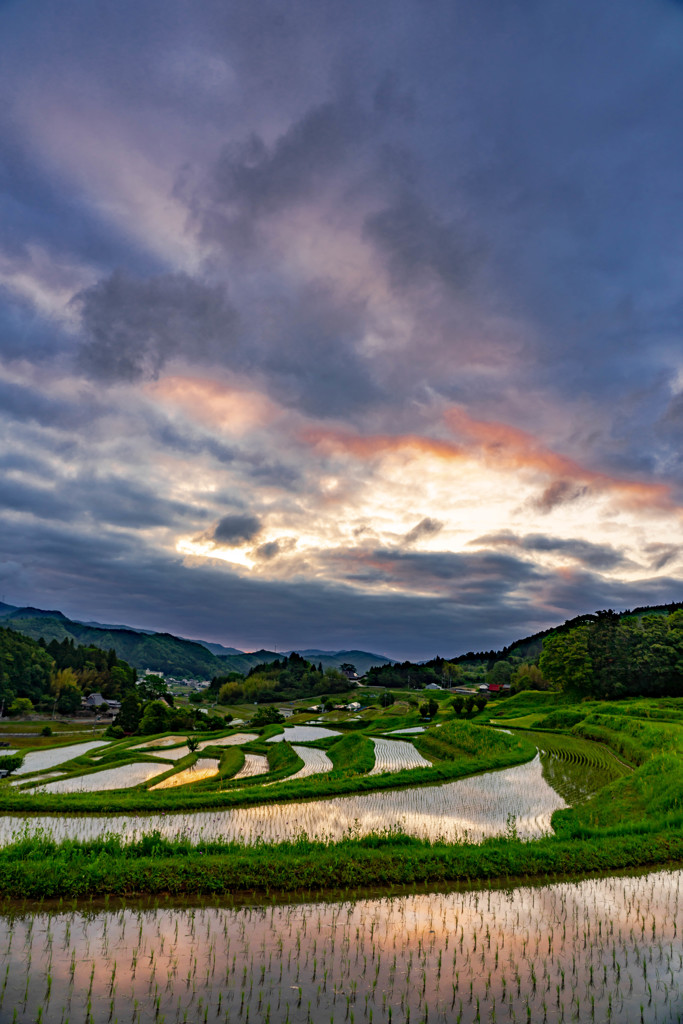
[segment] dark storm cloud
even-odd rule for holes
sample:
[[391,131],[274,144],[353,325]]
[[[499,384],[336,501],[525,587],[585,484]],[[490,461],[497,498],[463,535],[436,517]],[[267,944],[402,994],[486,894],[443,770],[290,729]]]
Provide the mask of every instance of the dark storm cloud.
[[361,303],[343,300],[326,281],[314,281],[288,297],[265,304],[267,316],[262,327],[261,348],[251,352],[247,358],[257,370],[263,372],[273,394],[282,404],[299,408],[315,416],[344,416],[386,400],[386,396],[373,378],[371,364],[355,349],[363,336],[365,328],[364,309]]
[[57,523],[78,525],[87,529],[96,524],[98,528],[112,527],[137,530],[183,524],[195,527],[209,516],[206,512],[191,505],[161,497],[152,489],[123,477],[83,470],[70,478],[68,488],[48,462],[39,462],[29,456],[22,460],[21,469],[25,471],[33,465],[37,473],[33,480],[18,479],[5,474],[0,491],[0,511],[22,512],[35,518]]
[[537,510],[543,513],[549,513],[558,507],[578,500],[588,493],[588,488],[584,485],[580,485],[575,482],[560,479],[554,481],[535,499],[531,503]]
[[650,568],[654,571],[658,571],[679,558],[681,554],[681,546],[658,542],[647,544],[644,552],[651,557]]
[[352,97],[335,102],[327,102],[311,109],[295,123],[269,148],[259,136],[253,135],[243,143],[227,145],[214,171],[215,198],[218,203],[236,207],[252,217],[272,213],[294,202],[309,199],[312,191],[339,169],[352,147],[356,146],[369,128],[368,120]]
[[223,517],[216,525],[212,532],[213,539],[216,543],[231,546],[236,546],[254,539],[262,530],[261,521],[255,516],[247,514],[231,514]]
[[514,548],[532,553],[537,552],[557,553],[581,563],[588,567],[600,570],[611,570],[630,563],[622,553],[610,545],[603,545],[577,539],[564,539],[538,534],[530,534],[522,537],[506,531],[501,533],[483,536],[473,540],[471,544],[479,546],[505,547]]
[[386,258],[392,282],[397,289],[428,283],[430,276],[435,276],[450,289],[459,290],[469,281],[476,255],[464,231],[445,223],[415,195],[406,193],[391,206],[367,216],[364,227],[365,235],[378,246]]
[[471,605],[481,607],[491,601],[504,600],[507,591],[533,581],[538,571],[529,561],[495,551],[457,553],[451,552],[413,552],[400,549],[378,549],[358,552],[337,553],[322,562],[348,581],[366,586],[390,586],[423,593],[430,590],[434,595],[447,595],[457,603],[467,602]]
[[44,393],[37,384],[26,385],[0,379],[0,420],[9,423],[36,423],[43,427],[54,427],[65,430],[82,428],[98,419],[104,412],[103,406],[90,394],[80,394],[77,401],[67,398],[54,397]]
[[295,537],[286,537],[259,545],[252,553],[256,557],[265,561],[269,561],[284,553],[291,551],[296,547],[297,541]]
[[238,318],[221,287],[205,285],[184,274],[171,274],[145,279],[132,278],[122,270],[117,272],[76,296],[74,302],[81,315],[86,337],[80,355],[82,366],[96,378],[111,382],[156,377],[169,359],[182,354],[201,362],[213,357],[219,361],[226,360],[235,343]]
[[444,524],[440,521],[429,517],[425,517],[404,536],[404,544],[411,544],[422,538],[437,535],[443,528]]

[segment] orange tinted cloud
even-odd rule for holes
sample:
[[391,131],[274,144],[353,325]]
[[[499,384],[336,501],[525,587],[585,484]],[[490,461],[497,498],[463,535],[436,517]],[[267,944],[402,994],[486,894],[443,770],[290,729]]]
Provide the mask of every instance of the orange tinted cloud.
[[505,423],[476,420],[468,416],[462,409],[452,408],[443,415],[447,423],[458,435],[464,438],[468,447],[474,450],[489,463],[508,469],[532,469],[550,477],[556,482],[544,491],[538,506],[548,509],[592,489],[615,492],[632,507],[651,506],[667,509],[675,507],[669,485],[627,480],[589,469],[572,459],[551,450],[531,434]]
[[147,385],[146,390],[154,399],[175,406],[194,419],[214,427],[240,434],[254,428],[266,426],[274,420],[279,412],[278,407],[259,391],[248,391],[204,378],[173,376]]
[[462,448],[454,443],[413,434],[391,435],[361,435],[339,430],[308,428],[299,433],[300,439],[305,443],[332,451],[347,452],[362,459],[380,456],[392,451],[410,450],[425,454],[430,454],[443,459],[459,459],[466,455]]
[[340,430],[309,428],[299,433],[299,438],[306,443],[333,452],[346,452],[360,459],[372,459],[392,452],[405,450],[449,460],[479,459],[494,469],[511,470],[531,470],[547,478],[547,485],[535,503],[539,511],[546,511],[593,491],[612,493],[631,508],[652,507],[668,510],[675,508],[670,486],[663,484],[626,480],[587,468],[571,458],[558,453],[547,447],[531,434],[505,423],[475,420],[459,409],[453,408],[444,413],[445,422],[461,437],[459,443],[413,434],[386,435],[380,434],[361,435]]

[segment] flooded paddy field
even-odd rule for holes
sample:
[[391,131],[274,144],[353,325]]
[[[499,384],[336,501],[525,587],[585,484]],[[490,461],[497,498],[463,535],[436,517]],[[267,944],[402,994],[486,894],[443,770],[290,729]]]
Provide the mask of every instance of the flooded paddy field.
[[683,1020],[682,871],[662,871],[635,877],[617,877],[503,891],[489,890],[401,896],[336,903],[234,907],[204,906],[4,913],[0,918],[0,1014],[1,1020],[96,1024],[179,1024],[185,1022],[380,1024],[473,1024],[481,1022],[613,1022],[617,1024],[678,1024]]
[[[511,817],[521,838],[533,838],[549,831],[552,812],[566,806],[565,800],[545,781],[541,759],[538,755],[534,760],[512,768],[476,775],[445,784],[379,791],[353,796],[182,814],[85,816],[73,817],[39,815],[28,817],[0,816],[0,843],[7,844],[16,835],[45,830],[57,839],[70,838],[89,839],[113,832],[130,839],[157,829],[164,837],[188,836],[192,841],[222,838],[247,842],[294,839],[303,832],[312,837],[339,839],[350,833],[360,835],[396,828],[415,836],[433,839],[478,841],[504,832]],[[165,770],[162,765],[147,765],[151,768]]]
[[421,756],[411,742],[381,738],[373,738],[375,749],[375,764],[369,774],[373,775],[420,767],[430,767],[432,763]]

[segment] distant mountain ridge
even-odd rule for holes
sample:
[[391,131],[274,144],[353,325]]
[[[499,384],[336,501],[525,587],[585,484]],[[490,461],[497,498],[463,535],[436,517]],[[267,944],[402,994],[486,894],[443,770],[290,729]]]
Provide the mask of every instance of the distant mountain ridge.
[[[245,674],[256,665],[281,658],[285,654],[266,650],[247,653],[215,643],[191,640],[166,633],[159,633],[127,626],[115,626],[70,620],[61,611],[15,606],[0,602],[0,626],[7,626],[34,639],[56,640],[73,639],[75,643],[93,645],[106,650],[114,648],[118,657],[140,670],[147,669],[170,676],[206,679],[236,671]],[[364,651],[341,651],[337,652],[316,652],[314,661],[323,663],[323,668],[337,667],[346,662],[353,663],[361,675],[372,666],[392,663],[390,658]],[[305,656],[311,656],[311,652],[298,652]]]

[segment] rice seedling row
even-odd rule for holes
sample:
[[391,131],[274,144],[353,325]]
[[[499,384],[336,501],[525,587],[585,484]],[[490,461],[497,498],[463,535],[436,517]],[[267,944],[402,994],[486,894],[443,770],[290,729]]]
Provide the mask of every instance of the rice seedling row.
[[373,738],[375,749],[375,763],[369,774],[374,775],[422,767],[431,767],[431,762],[418,753],[412,743],[405,741],[382,738]]
[[30,914],[11,912],[0,917],[0,1012],[7,1021],[104,1024],[184,1024],[191,1022],[234,1024],[328,1024],[478,1024],[482,1022],[607,1022],[613,1024],[679,1024],[683,1017],[683,958],[681,948],[681,871],[496,891],[418,895],[328,903],[235,908],[203,906],[68,910]]
[[0,844],[11,842],[13,837],[24,830],[35,833],[45,830],[59,839],[90,839],[112,831],[131,839],[156,829],[165,837],[190,836],[199,839],[226,838],[247,842],[292,840],[303,830],[310,836],[341,838],[351,830],[361,835],[384,830],[388,825],[420,838],[476,841],[504,832],[509,818],[515,817],[519,834],[525,837],[539,836],[549,831],[552,812],[566,806],[564,800],[544,781],[541,761],[538,755],[534,760],[514,768],[473,776],[448,784],[367,793],[359,796],[241,808],[235,810],[156,815],[53,817],[42,815],[24,819],[10,816],[0,817]]

